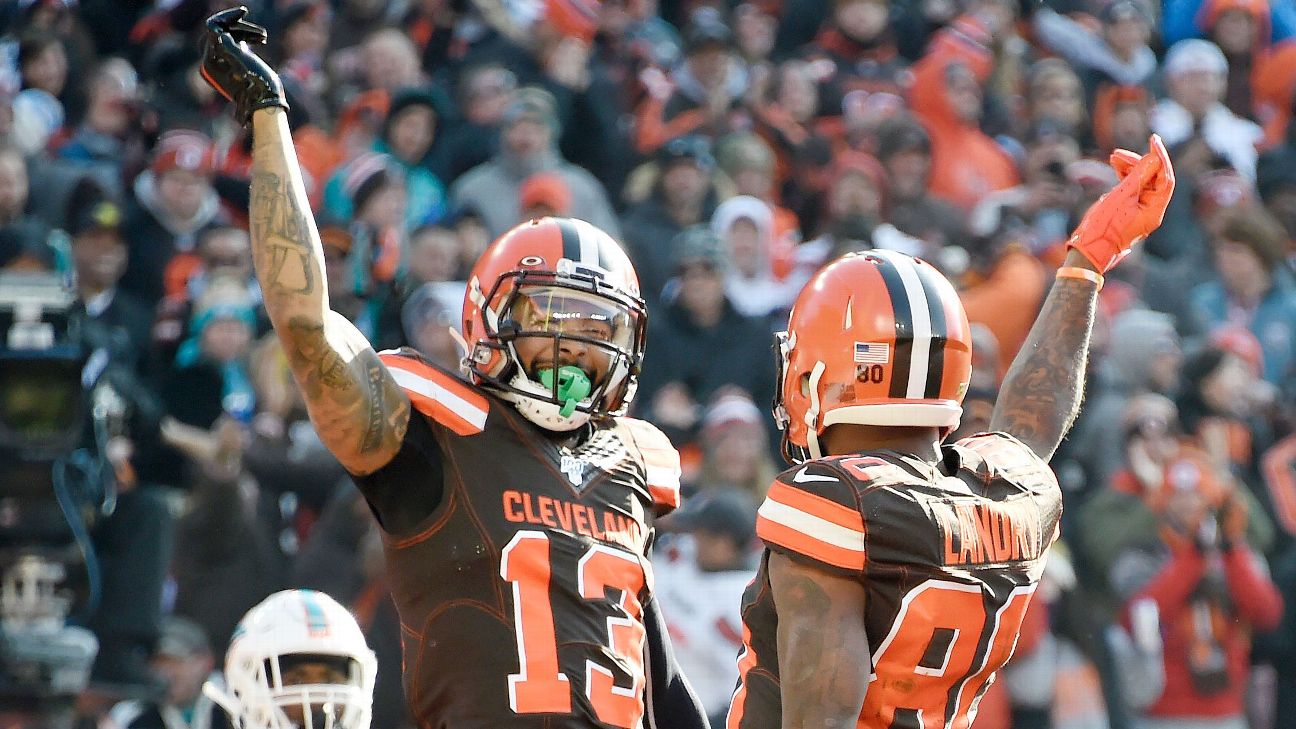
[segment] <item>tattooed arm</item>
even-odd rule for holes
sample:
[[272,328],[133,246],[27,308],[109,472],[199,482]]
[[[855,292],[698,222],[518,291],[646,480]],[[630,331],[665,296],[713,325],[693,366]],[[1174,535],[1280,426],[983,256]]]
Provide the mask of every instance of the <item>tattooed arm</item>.
[[1098,287],[1101,277],[1122,261],[1135,245],[1160,225],[1175,186],[1173,166],[1162,140],[1154,134],[1149,141],[1149,152],[1142,156],[1118,149],[1109,158],[1121,181],[1088,209],[1067,243],[1068,251],[1064,266],[1068,273],[1094,279],[1060,278],[1054,285],[1023,346],[1006,374],[990,423],[991,429],[1007,432],[1027,444],[1044,462],[1050,459],[1079,412]]
[[[1098,287],[1093,283],[1072,278],[1061,278],[1055,282],[1034,325],[1004,378],[990,423],[990,429],[1003,431],[1023,442],[1045,462],[1051,458],[1080,410],[1080,401],[1084,395],[1085,363],[1089,357],[1089,333],[1093,330],[1094,308],[1098,298]],[[1065,265],[1094,269],[1093,265],[1078,251],[1073,250],[1067,256]]]
[[871,664],[871,655],[864,624],[864,587],[857,582],[802,565],[779,553],[771,553],[768,562],[769,577],[778,617],[777,643],[781,693],[783,729],[823,729],[852,728],[857,725],[867,690]]
[[362,334],[346,318],[330,310],[320,241],[309,207],[284,111],[278,107],[257,110],[252,117],[254,136],[250,214],[254,262],[267,312],[286,352],[293,374],[303,393],[310,417],[325,445],[350,472],[362,475],[378,470],[399,451],[409,417],[410,403]]

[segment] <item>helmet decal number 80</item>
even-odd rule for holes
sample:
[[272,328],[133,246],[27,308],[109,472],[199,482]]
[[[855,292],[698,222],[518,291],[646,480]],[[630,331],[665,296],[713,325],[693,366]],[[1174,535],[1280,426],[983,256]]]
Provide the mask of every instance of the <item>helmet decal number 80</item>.
[[[556,633],[549,593],[551,570],[548,535],[537,530],[520,530],[501,553],[501,577],[512,584],[516,638],[519,652],[520,672],[508,676],[510,707],[517,714],[571,712],[571,687],[567,676],[559,670]],[[600,722],[626,729],[638,727],[645,711],[643,695],[646,682],[644,663],[644,646],[646,635],[638,594],[647,580],[640,562],[634,554],[596,543],[578,562],[577,577],[580,593],[586,600],[604,600],[608,587],[620,593],[615,606],[619,615],[607,619],[608,645],[620,668],[631,676],[630,687],[617,686],[614,672],[590,659],[586,661],[584,691]]]
[[857,373],[856,378],[858,382],[865,383],[874,383],[879,384],[883,382],[885,378],[885,368],[880,364],[873,364],[871,365],[861,365],[857,367]]

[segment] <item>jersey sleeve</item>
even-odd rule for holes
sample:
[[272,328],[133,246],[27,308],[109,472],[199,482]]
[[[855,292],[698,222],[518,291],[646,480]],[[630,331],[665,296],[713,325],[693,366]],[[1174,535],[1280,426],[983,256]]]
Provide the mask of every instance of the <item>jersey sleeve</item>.
[[867,560],[866,553],[867,531],[854,483],[831,466],[821,463],[808,463],[781,474],[771,486],[757,516],[757,534],[770,549],[837,575],[857,577],[863,573]]
[[364,496],[381,527],[390,534],[402,534],[408,532],[431,514],[440,505],[444,490],[443,458],[429,419],[412,412],[401,449],[387,464],[372,473],[364,475],[351,474],[352,479]]
[[646,485],[657,511],[657,515],[661,516],[679,507],[681,503],[681,463],[679,454],[667,436],[654,425],[638,419],[624,417],[619,420],[639,450],[644,468]]
[[488,399],[473,386],[427,361],[411,349],[404,348],[399,350],[387,350],[379,353],[379,357],[410,400],[415,409],[456,435],[464,436],[480,434],[484,429],[490,408]]

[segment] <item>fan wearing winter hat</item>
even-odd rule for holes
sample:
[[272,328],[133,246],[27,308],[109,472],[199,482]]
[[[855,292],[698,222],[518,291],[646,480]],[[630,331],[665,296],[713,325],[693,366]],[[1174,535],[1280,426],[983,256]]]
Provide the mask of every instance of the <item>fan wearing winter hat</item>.
[[163,387],[163,399],[168,405],[171,415],[181,422],[201,428],[208,428],[223,414],[248,423],[255,412],[256,399],[248,364],[256,323],[256,314],[249,300],[244,282],[230,278],[219,277],[211,281],[195,305],[189,327],[190,337],[179,347],[173,371],[167,377]]
[[444,217],[446,210],[446,195],[443,183],[427,166],[427,161],[437,140],[440,129],[447,112],[447,104],[436,91],[409,89],[394,94],[374,150],[391,156],[391,161],[402,171],[407,197],[405,220],[407,227],[411,229],[420,225],[437,222]]
[[561,176],[551,173],[539,173],[528,178],[519,190],[519,203],[522,214],[518,222],[553,216],[569,216],[571,212],[571,193]]
[[1250,120],[1237,116],[1223,104],[1229,65],[1223,53],[1214,43],[1198,39],[1188,39],[1177,43],[1168,50],[1163,67],[1163,74],[1170,94],[1153,109],[1152,127],[1168,147],[1173,147],[1199,133],[1209,146],[1223,157],[1246,178],[1254,180],[1257,155],[1255,144],[1263,138],[1263,130]]
[[1174,318],[1167,314],[1143,309],[1129,309],[1115,317],[1108,334],[1109,350],[1096,367],[1096,379],[1102,386],[1086,409],[1072,436],[1074,454],[1079,454],[1090,484],[1106,484],[1117,467],[1124,447],[1119,429],[1113,428],[1130,399],[1142,393],[1153,393],[1165,396],[1173,395],[1178,385],[1179,371],[1183,358]]
[[556,100],[550,92],[537,87],[525,87],[515,91],[504,116],[499,149],[494,158],[466,172],[452,188],[451,196],[457,207],[471,207],[480,211],[491,236],[497,237],[514,225],[519,218],[520,189],[526,179],[537,173],[546,172],[560,175],[571,193],[572,207],[583,218],[616,238],[620,238],[620,226],[601,183],[586,170],[565,160],[556,146],[561,132],[561,121]]
[[725,387],[717,392],[702,415],[699,442],[702,453],[701,471],[697,483],[703,489],[725,486],[739,489],[750,497],[761,499],[779,471],[772,457],[767,426],[768,419],[747,393],[736,387]]
[[124,228],[129,231],[130,253],[126,273],[120,285],[154,306],[164,295],[164,272],[167,264],[175,254],[194,250],[201,232],[209,226],[225,222],[218,195],[212,185],[215,152],[212,140],[201,133],[187,130],[176,130],[164,134],[157,143],[149,168],[138,176],[134,185],[134,201],[128,210]]
[[126,268],[128,253],[123,229],[124,217],[120,206],[107,198],[93,183],[84,183],[75,189],[69,202],[69,220],[67,231],[71,238],[71,253],[78,289],[78,295],[88,320],[88,327],[109,337],[120,338],[108,350],[109,355],[134,368],[140,368],[148,351],[153,311],[129,293],[118,290],[118,284]]

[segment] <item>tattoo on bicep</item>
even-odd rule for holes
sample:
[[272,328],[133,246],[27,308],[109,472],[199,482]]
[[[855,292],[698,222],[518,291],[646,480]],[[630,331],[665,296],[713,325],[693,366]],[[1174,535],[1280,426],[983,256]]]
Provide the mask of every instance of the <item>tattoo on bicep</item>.
[[384,413],[385,405],[383,394],[385,369],[384,365],[374,356],[373,361],[366,364],[366,385],[368,390],[366,424],[361,446],[361,451],[366,453],[375,451],[381,446],[385,425]]
[[304,384],[306,397],[317,399],[325,389],[344,391],[354,389],[354,383],[348,375],[347,365],[338,352],[328,344],[323,324],[300,321],[294,318],[288,324],[293,346],[289,350],[289,356],[307,372]]
[[856,622],[864,617],[851,611],[833,610],[832,597],[811,577],[794,574],[787,576],[776,602],[780,616],[788,616],[787,631],[780,635],[780,653],[786,650],[793,661],[780,661],[780,676],[786,717],[803,726],[826,727],[854,727],[858,719],[860,691],[860,662],[869,660],[867,655],[857,655],[854,642],[841,638],[861,628]]
[[408,425],[409,401],[392,379],[376,353],[367,347],[357,353],[349,363],[334,344],[329,342],[323,324],[294,318],[288,322],[290,345],[286,349],[304,392],[322,436],[353,445],[357,455],[398,448]]

